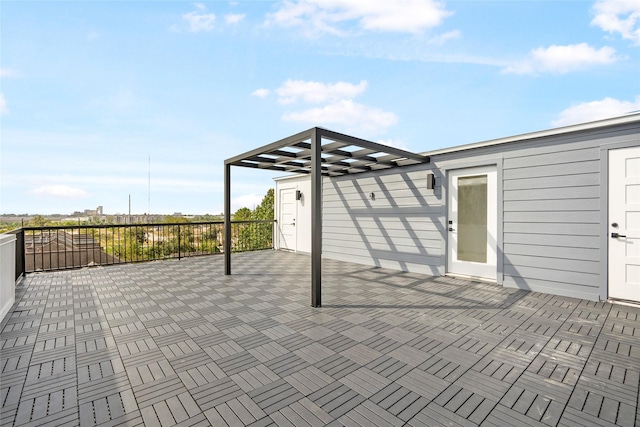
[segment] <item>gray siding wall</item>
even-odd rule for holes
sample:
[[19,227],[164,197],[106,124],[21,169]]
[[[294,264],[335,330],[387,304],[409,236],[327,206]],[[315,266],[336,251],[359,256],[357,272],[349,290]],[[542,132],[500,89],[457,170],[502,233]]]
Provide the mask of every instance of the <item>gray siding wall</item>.
[[[386,171],[323,180],[323,256],[328,258],[433,275],[444,275],[443,259],[444,247],[441,218],[443,217],[440,187],[434,191],[426,189],[427,168],[423,165]],[[370,193],[376,196],[371,200]]]
[[[606,247],[602,247],[602,235],[606,232],[607,212],[602,210],[603,193],[601,172],[603,147],[638,142],[639,126],[635,124],[612,129],[593,130],[432,156],[432,164],[323,180],[323,257],[434,275],[446,274],[446,171],[462,167],[494,164],[501,167],[498,200],[501,220],[498,224],[498,282],[505,286],[596,300],[607,298]],[[436,191],[425,189],[427,169],[437,175]],[[370,198],[370,192],[375,192],[375,201]]]
[[503,206],[504,210],[503,245],[504,285],[550,293],[557,293],[597,300],[603,280],[600,275],[600,256],[599,239],[602,214],[600,210],[600,154],[599,145],[592,141],[523,149],[505,154],[503,164]]
[[505,152],[503,163],[503,199],[504,217],[503,234],[504,286],[596,300],[608,298],[607,247],[603,243],[602,235],[607,233],[608,212],[606,208],[608,196],[606,187],[608,171],[601,158],[608,155],[606,149],[630,143],[640,144],[640,127],[636,124],[560,137],[550,137],[535,142],[519,143],[520,147]]

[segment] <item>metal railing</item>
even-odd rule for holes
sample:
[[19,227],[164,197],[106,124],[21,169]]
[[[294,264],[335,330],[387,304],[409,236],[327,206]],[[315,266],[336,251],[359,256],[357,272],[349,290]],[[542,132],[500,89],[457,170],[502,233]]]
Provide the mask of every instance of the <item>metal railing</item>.
[[[108,265],[197,256],[224,253],[224,222],[186,222],[179,223],[110,225],[24,227],[10,232],[16,235],[16,279],[27,272],[59,270],[102,265]],[[260,250],[273,248],[273,220],[263,221],[231,221],[231,252],[240,252]]]

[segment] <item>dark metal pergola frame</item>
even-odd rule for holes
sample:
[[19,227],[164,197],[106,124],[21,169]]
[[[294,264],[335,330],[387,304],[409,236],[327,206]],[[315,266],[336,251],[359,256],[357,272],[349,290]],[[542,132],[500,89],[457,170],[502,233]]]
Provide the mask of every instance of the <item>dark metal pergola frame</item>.
[[224,163],[224,206],[225,238],[224,243],[225,275],[231,275],[231,166],[236,166],[303,174],[311,174],[311,220],[312,226],[311,235],[311,306],[321,307],[321,283],[322,279],[321,266],[322,238],[322,176],[334,177],[429,162],[429,157],[317,127],[310,129],[228,159]]

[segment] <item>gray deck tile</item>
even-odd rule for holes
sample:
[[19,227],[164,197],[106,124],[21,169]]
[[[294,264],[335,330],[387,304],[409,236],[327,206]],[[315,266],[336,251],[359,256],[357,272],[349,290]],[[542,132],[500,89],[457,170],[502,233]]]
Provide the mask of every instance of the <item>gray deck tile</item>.
[[337,380],[358,369],[360,366],[351,360],[339,354],[334,355],[326,358],[319,362],[314,364],[314,366],[333,378]]
[[[290,351],[294,351],[304,347],[313,343],[314,340],[304,335],[298,333],[294,333],[295,331],[291,330],[293,333],[287,334],[280,338],[275,338],[275,341],[282,346]],[[277,337],[273,332],[270,337]],[[262,332],[269,336],[265,331]],[[272,331],[274,328],[268,330]]]
[[77,393],[76,388],[72,387],[62,390],[58,390],[52,393],[43,394],[33,398],[24,398],[20,401],[15,419],[15,425],[27,425],[31,423],[38,425],[42,425],[63,418],[67,419],[72,418],[77,418],[77,402],[76,397]]
[[135,366],[131,366],[126,369],[127,374],[132,386],[137,386],[171,376],[175,375],[176,372],[168,361],[162,358],[161,360],[152,362],[147,364],[142,364]]
[[504,396],[511,386],[511,384],[483,374],[473,370],[469,370],[454,382],[454,384],[481,396],[485,398],[493,400],[497,403]]
[[616,424],[593,416],[585,412],[580,411],[570,407],[567,407],[564,412],[557,426],[566,427],[574,426],[605,427],[614,427],[615,425],[629,427],[636,425],[634,423],[628,424]]
[[207,411],[212,408],[228,401],[245,393],[228,376],[220,379],[189,390],[198,405],[203,411]]
[[334,418],[338,418],[351,410],[366,400],[365,398],[343,384],[338,382],[334,382],[311,394],[307,397],[317,405]]
[[405,421],[407,421],[412,418],[428,404],[429,400],[414,392],[397,384],[391,384],[370,397],[371,401],[395,416]]
[[133,387],[136,401],[141,409],[167,399],[167,398],[181,394],[187,391],[177,374],[169,377],[146,383]]
[[457,363],[453,362],[438,355],[433,356],[429,355],[418,367],[420,369],[439,378],[452,382],[461,376],[468,368]]
[[196,388],[226,377],[226,374],[213,362],[211,362],[206,364],[180,372],[178,374],[182,381],[188,389]]
[[333,418],[312,402],[307,399],[302,399],[270,415],[270,417],[280,427],[286,426],[297,427],[322,427],[333,421]]
[[292,386],[284,380],[279,380],[259,388],[248,393],[248,396],[267,414],[271,414],[305,397]]
[[264,334],[260,332],[254,332],[256,333],[249,334],[235,340],[235,342],[239,345],[245,350],[250,350],[265,344],[272,342],[272,339],[268,337]]
[[365,401],[360,405],[356,407],[338,419],[342,424],[348,427],[367,427],[365,426],[398,427],[404,425],[405,422],[394,416],[373,403],[369,401]]
[[362,344],[356,344],[340,352],[341,355],[353,361],[362,366],[366,365],[381,357],[383,354]]
[[[279,271],[310,272],[308,256],[266,251],[234,255],[235,275],[221,276],[221,256],[26,275],[16,288],[17,302],[0,326],[0,425],[61,424],[142,425],[142,421],[189,426],[212,424],[213,418],[235,425],[365,425],[369,424],[450,425],[639,425],[640,351],[640,309],[546,295],[446,277],[430,277],[325,260],[322,268],[339,279],[324,284],[324,308],[308,307],[308,283]],[[267,397],[254,395],[263,408],[247,395],[265,389]]]
[[525,389],[529,392],[534,393],[565,404],[569,399],[573,390],[573,385],[561,382],[525,371],[515,383],[515,386]]
[[412,370],[412,367],[389,356],[383,356],[367,364],[366,367],[386,378],[394,381],[403,376],[407,373]]
[[292,374],[300,370],[310,366],[310,364],[301,358],[296,355],[292,353],[288,353],[281,356],[277,357],[266,362],[265,365],[279,376],[284,377]]
[[[598,390],[594,391],[590,389],[584,388],[579,384],[576,388],[567,406],[567,410],[571,408],[578,410],[592,418],[596,418],[613,424],[624,425],[633,425],[635,422],[635,417],[636,409],[634,403],[629,404],[627,399],[620,401],[618,396],[611,396],[606,393],[610,390]],[[618,399],[612,399],[612,397],[618,397]]]
[[276,424],[271,418],[267,416],[253,423],[249,424],[249,426],[247,427],[274,427],[277,425]]
[[[541,424],[533,419],[508,408],[498,404],[490,413],[482,424],[482,426],[493,427],[516,426],[540,426]],[[554,423],[549,425],[555,425]]]
[[387,337],[376,335],[372,337],[361,342],[368,347],[385,354],[389,353],[402,345],[403,344]]
[[252,355],[249,352],[243,351],[220,359],[215,362],[227,375],[232,375],[250,368],[259,364],[259,361]]
[[249,392],[274,382],[281,378],[265,366],[261,364],[240,372],[231,376],[231,378],[244,392]]
[[338,353],[342,351],[350,348],[357,344],[357,341],[339,333],[337,333],[322,339],[317,342],[332,350]]

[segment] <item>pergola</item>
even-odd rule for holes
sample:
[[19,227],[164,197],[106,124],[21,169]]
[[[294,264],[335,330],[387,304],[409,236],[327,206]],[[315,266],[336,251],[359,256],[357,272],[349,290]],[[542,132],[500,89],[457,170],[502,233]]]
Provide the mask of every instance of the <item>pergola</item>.
[[225,228],[224,254],[225,258],[225,275],[231,275],[231,166],[237,166],[301,174],[311,174],[311,221],[312,225],[311,248],[311,306],[321,307],[321,282],[322,278],[321,265],[322,239],[322,176],[334,177],[429,162],[429,157],[381,144],[327,130],[322,128],[315,127],[308,130],[225,160],[224,214]]

